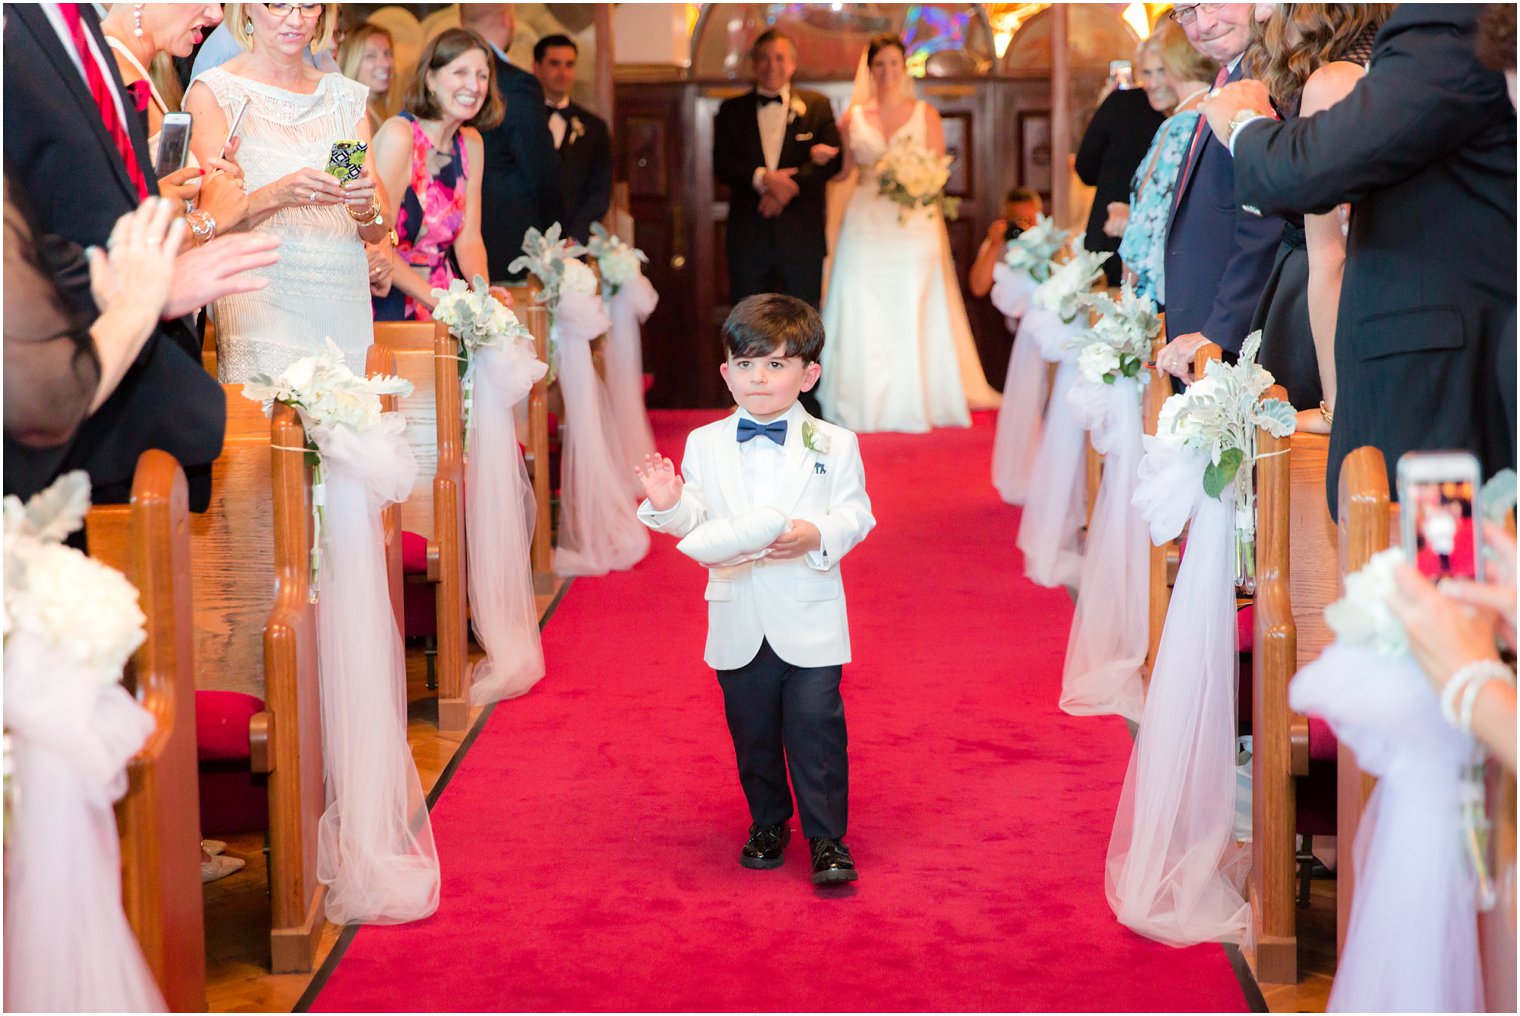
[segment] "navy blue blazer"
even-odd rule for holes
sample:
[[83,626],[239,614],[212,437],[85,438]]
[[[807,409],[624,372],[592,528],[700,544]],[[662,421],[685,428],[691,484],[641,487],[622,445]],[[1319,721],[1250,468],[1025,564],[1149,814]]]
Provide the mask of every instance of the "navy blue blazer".
[[495,63],[498,90],[505,105],[504,119],[497,127],[481,131],[485,164],[483,171],[481,228],[491,276],[498,281],[522,276],[511,276],[506,267],[520,255],[524,233],[531,227],[544,231],[564,215],[564,199],[560,184],[560,163],[544,113],[544,95],[538,79],[496,56]]
[[[1270,275],[1283,232],[1283,220],[1275,215],[1259,216],[1243,211],[1236,199],[1235,168],[1230,152],[1205,125],[1191,171],[1180,183],[1172,211],[1165,245],[1166,323],[1168,338],[1199,331],[1228,352],[1238,353],[1249,330],[1255,310]],[[1242,77],[1243,59],[1227,80],[1234,81]]]

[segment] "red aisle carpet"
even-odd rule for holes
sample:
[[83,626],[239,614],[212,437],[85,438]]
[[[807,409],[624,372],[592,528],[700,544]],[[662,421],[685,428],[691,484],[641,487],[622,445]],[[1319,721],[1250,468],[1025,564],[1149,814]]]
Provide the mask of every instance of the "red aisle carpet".
[[[705,574],[663,537],[634,572],[574,582],[544,632],[550,674],[528,697],[498,705],[432,813],[444,877],[440,913],[413,926],[361,928],[312,1008],[316,1010],[1064,1010],[1245,1011],[1245,999],[1220,946],[1176,950],[1147,941],[1118,926],[1104,900],[1102,865],[1131,741],[1121,720],[1065,717],[1055,706],[1072,607],[1066,594],[1026,583],[1013,544],[1018,514],[997,500],[988,480],[992,424],[984,414],[973,429],[921,436],[867,435],[861,443],[879,527],[844,563],[856,661],[844,670],[851,759],[851,846],[863,873],[854,889],[815,891],[809,882],[807,850],[796,829],[782,869],[760,873],[739,867],[736,856],[748,824],[714,677],[702,664]],[[714,414],[660,413],[654,419],[661,448],[678,457],[687,431]]]

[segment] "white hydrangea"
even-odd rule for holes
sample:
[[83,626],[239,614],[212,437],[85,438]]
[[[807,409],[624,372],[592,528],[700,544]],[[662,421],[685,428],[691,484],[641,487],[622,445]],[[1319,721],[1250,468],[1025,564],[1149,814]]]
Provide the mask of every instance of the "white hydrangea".
[[471,286],[458,279],[451,280],[448,290],[434,289],[432,294],[439,299],[432,313],[434,319],[445,324],[459,341],[463,351],[467,355],[477,349],[520,341],[529,337],[529,332],[512,311],[492,295],[489,286],[483,278],[476,276]]
[[1078,369],[1083,376],[1093,382],[1102,383],[1105,376],[1111,373],[1117,373],[1120,368],[1120,360],[1118,352],[1110,345],[1100,342],[1092,342],[1083,347],[1078,357],[1077,363]]
[[641,270],[640,263],[635,251],[625,245],[620,245],[599,256],[598,261],[603,280],[616,290],[639,276]]
[[1396,588],[1395,570],[1407,561],[1401,548],[1392,547],[1373,556],[1361,570],[1346,576],[1344,596],[1326,607],[1324,613],[1326,621],[1342,643],[1367,647],[1383,657],[1398,657],[1408,652],[1407,634],[1401,621],[1386,604]]
[[589,295],[597,294],[599,288],[595,274],[585,263],[575,259],[567,258],[562,263],[562,273],[559,291]]

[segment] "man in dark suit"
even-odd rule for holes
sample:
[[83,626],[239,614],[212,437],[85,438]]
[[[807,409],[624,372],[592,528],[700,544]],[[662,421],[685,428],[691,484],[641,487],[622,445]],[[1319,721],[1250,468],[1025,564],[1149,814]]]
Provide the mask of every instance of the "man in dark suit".
[[545,98],[544,110],[559,159],[564,208],[564,234],[584,243],[590,239],[590,225],[604,216],[610,204],[613,172],[610,134],[605,121],[569,98],[574,82],[579,47],[568,36],[557,34],[540,38],[534,48],[534,73],[543,87]]
[[[722,103],[715,117],[713,160],[714,177],[730,190],[726,242],[731,304],[763,292],[782,292],[818,306],[821,300],[823,262],[827,253],[825,184],[841,168],[840,137],[830,104],[822,94],[791,88],[797,57],[794,41],[774,28],[759,35],[750,53],[756,88]],[[819,416],[815,388],[800,397],[805,409]],[[821,165],[812,159],[815,150],[829,158]]]
[[[1158,356],[1158,366],[1181,379],[1191,380],[1193,353],[1206,342],[1214,342],[1229,354],[1238,353],[1249,330],[1253,315],[1270,275],[1284,227],[1280,217],[1251,215],[1240,209],[1235,200],[1235,168],[1229,153],[1201,120],[1179,175],[1165,246],[1166,312],[1167,345]],[[1244,55],[1249,43],[1253,4],[1177,4],[1170,16],[1180,24],[1193,46],[1220,64],[1221,83],[1242,77]]]
[[500,125],[482,132],[485,165],[482,183],[482,233],[492,277],[501,280],[522,278],[508,274],[507,265],[522,253],[523,236],[530,227],[542,231],[563,218],[564,204],[559,182],[560,164],[543,111],[544,93],[536,77],[508,63],[506,54],[515,31],[515,17],[511,4],[459,4],[461,25],[481,35],[494,49],[497,87],[505,104],[505,114]]
[[[121,100],[125,92],[91,4],[7,5],[3,37],[5,97],[13,113],[3,123],[6,171],[29,197],[36,229],[63,298],[73,312],[91,320],[96,315],[84,247],[105,245],[118,218],[158,192],[141,122]],[[210,465],[220,452],[225,425],[224,392],[201,366],[199,335],[182,316],[214,297],[252,287],[231,278],[244,269],[273,263],[272,244],[261,237],[235,237],[180,255],[163,320],[111,395],[65,445],[50,449],[26,449],[6,438],[6,491],[12,490],[12,462],[18,479],[83,468],[91,477],[96,504],[128,501],[138,455],[151,447],[166,450],[180,462],[189,477],[191,508],[204,511],[210,496]]]
[[1398,457],[1411,449],[1467,448],[1479,456],[1487,475],[1511,463],[1510,430],[1494,367],[1502,353],[1514,364],[1514,332],[1505,327],[1516,301],[1516,122],[1502,73],[1481,66],[1474,51],[1480,4],[1400,4],[1378,34],[1368,73],[1346,98],[1325,112],[1281,123],[1266,116],[1265,90],[1255,81],[1230,86],[1206,104],[1207,118],[1235,150],[1239,202],[1267,213],[1288,209],[1322,214],[1345,202],[1352,206],[1335,346],[1337,385],[1326,488],[1335,507],[1340,460],[1354,448],[1371,443],[1383,450],[1391,477]]

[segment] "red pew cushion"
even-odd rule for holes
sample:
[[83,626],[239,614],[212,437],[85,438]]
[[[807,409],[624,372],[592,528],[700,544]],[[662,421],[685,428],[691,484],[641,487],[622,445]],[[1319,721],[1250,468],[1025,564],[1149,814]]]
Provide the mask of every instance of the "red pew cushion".
[[402,568],[404,574],[419,573],[425,574],[427,570],[427,539],[419,534],[402,530]]

